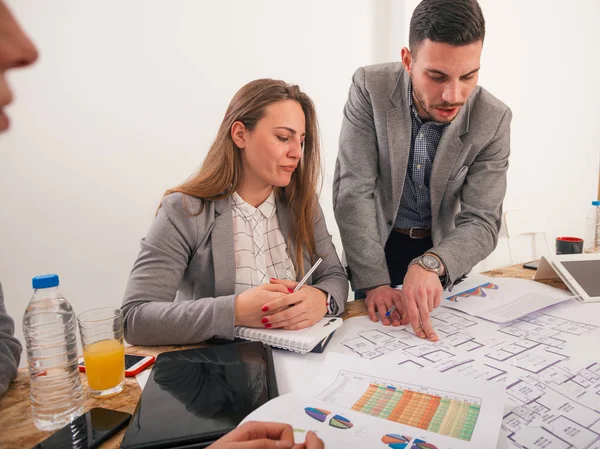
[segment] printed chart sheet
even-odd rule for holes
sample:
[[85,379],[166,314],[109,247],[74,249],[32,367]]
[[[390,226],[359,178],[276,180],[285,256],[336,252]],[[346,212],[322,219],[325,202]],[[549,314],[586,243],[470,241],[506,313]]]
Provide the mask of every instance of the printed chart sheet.
[[499,323],[505,323],[523,317],[528,314],[575,297],[571,293],[530,280],[513,278],[494,278],[481,275],[469,276],[471,277],[454,288],[455,292],[443,291],[441,305],[448,308],[458,309],[469,314]]
[[328,353],[311,395],[304,397],[292,394],[275,399],[248,416],[246,420],[283,421],[293,425],[297,442],[303,441],[305,431],[313,430],[324,440],[326,448],[341,448],[356,447],[406,449],[450,449],[495,447],[502,418],[502,404],[505,393],[503,388],[496,384],[491,387],[486,383],[445,376],[435,372],[424,372],[332,353]]

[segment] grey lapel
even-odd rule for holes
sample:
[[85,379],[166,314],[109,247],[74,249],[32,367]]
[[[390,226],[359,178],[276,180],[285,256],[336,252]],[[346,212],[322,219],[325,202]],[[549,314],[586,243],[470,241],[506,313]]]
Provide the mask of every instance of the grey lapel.
[[388,149],[390,157],[390,165],[392,185],[392,197],[395,208],[399,205],[405,179],[410,150],[411,137],[412,129],[411,124],[410,109],[407,99],[409,77],[403,69],[390,99],[396,108],[387,111],[387,121]]
[[461,136],[468,132],[470,111],[472,102],[471,99],[477,95],[479,88],[477,87],[472,93],[465,105],[459,113],[456,118],[444,131],[439,143],[433,163],[429,188],[433,224],[437,216],[450,174],[463,147]]
[[234,294],[235,290],[235,260],[233,236],[231,197],[222,200],[214,202],[215,210],[214,226],[211,235],[211,241],[214,270],[214,288],[215,296],[225,296]]

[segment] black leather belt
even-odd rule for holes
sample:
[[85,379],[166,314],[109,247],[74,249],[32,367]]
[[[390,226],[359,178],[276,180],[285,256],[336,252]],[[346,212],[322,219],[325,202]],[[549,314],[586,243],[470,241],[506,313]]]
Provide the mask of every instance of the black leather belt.
[[393,231],[403,234],[407,235],[413,239],[422,239],[431,236],[431,229],[414,227],[412,228],[393,228]]

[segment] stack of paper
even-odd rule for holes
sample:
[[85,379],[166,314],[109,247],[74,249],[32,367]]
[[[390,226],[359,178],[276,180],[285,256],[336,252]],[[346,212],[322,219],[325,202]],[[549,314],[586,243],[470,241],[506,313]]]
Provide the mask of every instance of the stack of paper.
[[453,292],[443,291],[441,305],[445,307],[460,310],[474,316],[478,316],[485,319],[499,323],[509,322],[541,309],[575,297],[569,292],[551,287],[534,281],[514,278],[494,278],[481,275],[470,277],[465,281],[454,287]]

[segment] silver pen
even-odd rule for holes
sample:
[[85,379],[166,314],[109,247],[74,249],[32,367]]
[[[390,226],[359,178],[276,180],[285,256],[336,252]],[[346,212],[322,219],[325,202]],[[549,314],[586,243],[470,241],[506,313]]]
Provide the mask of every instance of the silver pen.
[[297,285],[294,289],[294,292],[298,291],[305,283],[314,271],[320,264],[323,260],[322,258],[319,258],[298,284]]

